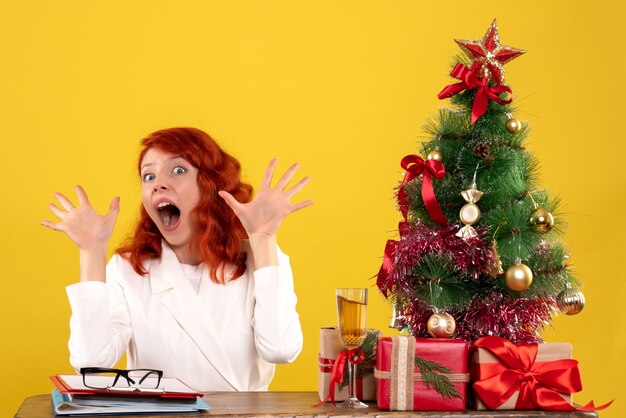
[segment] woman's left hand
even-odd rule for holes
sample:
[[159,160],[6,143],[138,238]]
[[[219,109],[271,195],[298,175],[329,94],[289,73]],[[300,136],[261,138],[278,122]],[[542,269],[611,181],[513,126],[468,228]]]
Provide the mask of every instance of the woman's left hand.
[[283,175],[272,190],[271,185],[272,179],[278,160],[272,158],[266,170],[260,187],[254,199],[248,203],[240,203],[229,193],[225,191],[219,191],[218,193],[235,213],[240,220],[249,237],[260,234],[275,236],[279,226],[285,217],[296,211],[313,204],[312,199],[297,203],[290,203],[290,201],[310,180],[309,176],[305,177],[293,186],[287,189],[288,184],[300,166],[298,163],[293,164]]

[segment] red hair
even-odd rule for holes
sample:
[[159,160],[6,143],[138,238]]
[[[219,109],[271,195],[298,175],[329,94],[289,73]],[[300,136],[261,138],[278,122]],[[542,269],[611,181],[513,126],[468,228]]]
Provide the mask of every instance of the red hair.
[[[138,172],[147,151],[152,148],[182,157],[198,170],[197,182],[200,189],[200,200],[192,212],[191,218],[196,230],[189,245],[191,250],[195,252],[210,269],[210,278],[217,283],[225,283],[226,265],[231,264],[236,266],[230,280],[240,277],[246,269],[246,254],[242,249],[242,239],[248,238],[245,230],[236,215],[217,193],[220,189],[229,192],[241,203],[250,202],[252,194],[252,187],[240,181],[240,162],[222,150],[219,146],[206,132],[193,128],[172,128],[154,132],[142,140],[138,161]],[[164,238],[142,204],[140,217],[134,235],[128,239],[127,243],[115,251],[129,261],[136,272],[142,276],[148,273],[144,266],[146,260],[161,257],[161,242]]]

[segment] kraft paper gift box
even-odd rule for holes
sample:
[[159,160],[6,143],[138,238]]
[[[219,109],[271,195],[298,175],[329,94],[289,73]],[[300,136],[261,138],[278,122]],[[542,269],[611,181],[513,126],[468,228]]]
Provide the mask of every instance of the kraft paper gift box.
[[[386,409],[403,411],[414,410],[465,410],[466,404],[466,392],[469,379],[468,369],[468,347],[465,341],[453,339],[416,339],[411,336],[389,337],[379,338],[377,346],[377,356],[375,373],[377,385],[377,401],[379,409]],[[415,355],[448,368],[450,373],[445,375],[454,387],[460,397],[445,397],[436,391],[434,387],[427,388],[420,372],[415,365]]]
[[[331,377],[335,360],[339,353],[345,349],[340,337],[339,330],[335,327],[322,327],[320,331],[320,339],[318,385],[318,389],[320,400],[324,400],[328,396]],[[358,378],[356,382],[358,399],[366,401],[372,401],[376,400],[376,385],[373,373],[367,375],[362,378]],[[338,385],[335,386],[335,401],[342,401],[348,398],[348,386],[346,381],[345,386],[340,391]],[[368,329],[368,332],[378,332],[375,330]]]
[[[553,386],[548,382],[549,378],[566,375],[572,387],[570,393],[564,393],[551,390],[551,394],[558,393],[557,403],[572,404],[572,393],[582,389],[577,361],[572,360],[572,346],[568,343],[516,344],[499,337],[483,337],[472,344],[470,356],[470,374],[472,385],[471,405],[478,410],[549,409],[542,406],[535,394],[539,390],[546,394],[546,388]],[[556,404],[553,397],[551,404]]]

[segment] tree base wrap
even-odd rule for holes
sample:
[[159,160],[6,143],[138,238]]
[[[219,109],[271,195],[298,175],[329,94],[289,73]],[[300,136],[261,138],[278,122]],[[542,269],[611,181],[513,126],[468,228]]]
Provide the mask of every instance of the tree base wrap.
[[[335,327],[321,327],[320,332],[319,369],[318,378],[318,392],[321,401],[328,397],[332,372],[336,357],[345,349],[340,337],[339,330]],[[376,400],[376,383],[373,373],[361,378],[357,378],[356,383],[356,395],[359,400],[372,401]],[[342,401],[348,398],[348,385],[346,384],[340,391],[337,386],[335,390],[335,401]]]
[[[377,344],[376,375],[377,404],[380,409],[404,411],[412,410],[455,411],[465,410],[466,404],[466,392],[469,376],[467,368],[468,362],[468,347],[466,341],[451,339],[416,339],[412,336],[380,337]],[[462,398],[445,399],[433,387],[427,388],[421,377],[420,371],[415,367],[415,359],[416,355],[445,366],[452,372],[447,376]]]
[[[479,381],[493,377],[494,375],[510,368],[502,363],[490,350],[480,347],[473,346],[470,359],[470,374],[472,385]],[[544,343],[540,344],[536,344],[537,348],[536,358],[530,360],[538,367],[545,363],[566,359],[568,360],[572,358],[572,345],[568,343]],[[491,409],[500,410],[508,410],[521,409],[518,403],[520,394],[520,390],[515,390],[509,398],[497,407],[489,408],[480,398],[477,393],[473,389],[471,398],[473,407],[478,410],[487,410]],[[568,393],[559,393],[559,395],[567,404],[572,405],[572,396]],[[517,347],[530,346],[534,344],[521,344]],[[525,407],[523,409],[542,409],[534,406],[529,408]],[[499,339],[505,341],[509,340]]]

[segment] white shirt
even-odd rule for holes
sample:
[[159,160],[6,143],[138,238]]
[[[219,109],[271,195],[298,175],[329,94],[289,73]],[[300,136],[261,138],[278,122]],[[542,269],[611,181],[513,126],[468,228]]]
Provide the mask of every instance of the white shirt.
[[298,315],[295,309],[297,299],[293,289],[293,279],[288,257],[278,250],[279,266],[264,267],[255,271],[250,261],[243,276],[224,285],[213,283],[208,275],[208,269],[204,267],[198,292],[194,290],[171,248],[163,241],[161,258],[146,262],[149,275],[141,276],[134,272],[130,263],[118,255],[113,256],[107,266],[107,284],[100,282],[82,282],[66,287],[72,311],[70,323],[71,333],[69,343],[71,364],[77,369],[88,366],[113,367],[120,359],[123,353],[127,352],[127,368],[153,368],[163,370],[165,376],[179,378],[198,391],[247,391],[266,390],[274,374],[274,363],[292,362],[301,351],[303,338]]
[[197,266],[186,264],[180,264],[183,272],[189,281],[196,294],[200,292],[199,291],[204,269],[203,263]]

